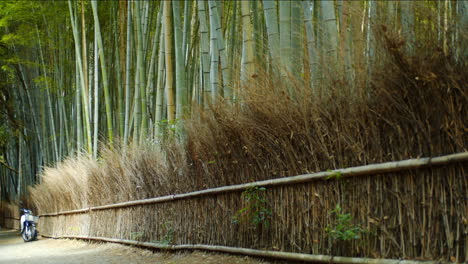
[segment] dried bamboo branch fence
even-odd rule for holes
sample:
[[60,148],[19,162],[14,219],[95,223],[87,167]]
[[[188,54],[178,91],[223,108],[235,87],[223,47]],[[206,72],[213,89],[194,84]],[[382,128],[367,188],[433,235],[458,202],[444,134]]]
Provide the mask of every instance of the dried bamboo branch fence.
[[14,229],[19,229],[20,224],[19,223],[20,218],[19,213],[19,209],[17,205],[15,205],[2,201],[0,201],[0,226],[5,228]]
[[[352,252],[357,255],[400,258],[450,259],[453,255],[458,261],[464,261],[468,253],[467,227],[463,222],[467,215],[468,205],[466,194],[466,176],[464,172],[467,167],[468,151],[434,158],[423,158],[369,165],[223,187],[187,193],[93,207],[61,212],[41,214],[42,218],[40,226],[49,237],[93,239],[155,248],[178,249],[199,249],[277,258],[310,261],[332,261],[336,263],[384,263],[382,259],[335,257],[330,256]],[[274,187],[266,198],[271,204],[274,220],[269,227],[233,226],[229,219],[242,205],[240,192],[254,186]],[[369,228],[374,226],[376,232],[363,235],[362,240],[368,245],[361,245],[355,241],[336,246],[326,235],[324,228],[334,221],[329,219],[329,213],[337,202],[347,203],[351,213],[361,222],[366,222]],[[177,235],[169,240],[176,245],[161,246],[160,238]],[[320,181],[338,173],[346,180]],[[345,200],[347,192],[359,193],[353,199]],[[391,177],[382,175],[404,171],[405,175],[396,174]],[[399,260],[385,259],[386,263],[399,263]],[[284,251],[309,252],[313,254],[289,253]],[[412,175],[414,169],[419,169],[417,176]],[[327,255],[317,255],[327,249]],[[345,178],[360,176],[351,181]],[[262,249],[245,249],[246,246]],[[225,246],[209,246],[221,243]],[[267,248],[283,251],[262,250]]]
[[265,187],[278,186],[303,183],[311,181],[325,179],[338,173],[345,177],[362,176],[372,174],[374,175],[399,171],[441,165],[454,162],[468,161],[468,152],[459,153],[432,158],[427,158],[411,159],[400,161],[368,165],[315,173],[275,179],[254,182],[250,183],[221,187],[208,189],[182,194],[178,194],[140,200],[118,203],[67,211],[52,213],[45,213],[40,215],[41,217],[46,216],[53,216],[82,213],[99,210],[112,209],[141,205],[159,203],[172,201],[180,199],[185,199],[205,195],[210,195],[231,192],[242,191],[256,186],[261,187]]

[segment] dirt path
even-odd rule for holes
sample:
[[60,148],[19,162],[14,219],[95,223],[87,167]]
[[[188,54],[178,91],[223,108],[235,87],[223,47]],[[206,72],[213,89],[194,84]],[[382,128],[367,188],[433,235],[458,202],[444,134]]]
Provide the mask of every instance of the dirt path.
[[164,253],[155,253],[151,251],[111,243],[99,244],[90,244],[82,241],[70,240],[56,240],[41,238],[37,241],[24,243],[18,231],[1,229],[0,232],[0,264],[35,264],[39,263],[44,264],[79,264],[77,263],[102,264],[138,263],[147,264],[236,264],[266,264],[271,263],[246,257],[214,254],[203,252],[181,253],[172,254]]

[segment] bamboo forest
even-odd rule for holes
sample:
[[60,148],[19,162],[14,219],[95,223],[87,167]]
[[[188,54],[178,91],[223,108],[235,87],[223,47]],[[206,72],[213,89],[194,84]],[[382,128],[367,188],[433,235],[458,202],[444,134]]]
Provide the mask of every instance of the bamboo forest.
[[[110,263],[112,249],[99,260],[89,254],[83,262],[41,256],[41,247],[68,245],[73,238],[84,247],[94,247],[89,241],[108,242],[154,250],[132,259],[127,253],[118,263],[467,263],[468,251],[468,1],[458,0],[152,0],[1,0],[0,11],[0,263]],[[35,249],[30,262],[19,256],[6,239],[22,239],[33,242],[14,245],[18,253],[27,245]],[[176,254],[184,252],[186,259],[162,262],[155,251]],[[38,229],[29,238],[31,227]],[[45,261],[33,261],[35,255]]]

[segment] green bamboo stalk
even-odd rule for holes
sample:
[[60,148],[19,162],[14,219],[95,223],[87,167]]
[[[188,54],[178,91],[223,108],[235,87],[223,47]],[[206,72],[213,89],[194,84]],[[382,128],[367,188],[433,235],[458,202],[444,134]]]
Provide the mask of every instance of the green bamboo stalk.
[[253,31],[253,27],[251,21],[249,2],[245,1],[240,1],[241,5],[242,22],[243,30],[243,55],[242,59],[243,59],[241,71],[241,82],[245,85],[251,78],[255,73],[254,48]]
[[161,136],[162,131],[161,127],[163,118],[163,108],[164,86],[165,64],[165,33],[163,28],[160,35],[160,47],[158,67],[159,75],[158,73],[157,84],[156,104],[155,113],[155,137]]
[[216,39],[216,45],[218,49],[218,53],[220,56],[219,61],[220,59],[222,73],[222,77],[223,97],[230,101],[232,98],[232,89],[231,82],[230,69],[229,64],[227,60],[227,54],[225,42],[222,30],[223,31],[221,23],[217,5],[217,1],[213,0],[209,0],[210,22],[210,26],[214,28],[213,35]]
[[80,96],[81,98],[81,90],[77,87],[81,84],[79,83],[80,75],[80,68],[76,62],[76,74],[78,75],[76,78],[76,88],[77,86],[76,93],[76,107],[75,111],[76,119],[76,153],[81,152],[82,146],[82,124],[81,115],[82,110],[81,101]]
[[203,73],[202,77],[203,83],[202,88],[203,86],[203,102],[206,108],[210,104],[212,95],[212,89],[210,81],[210,45],[208,39],[208,29],[206,19],[206,9],[204,0],[197,0],[198,10],[198,14],[200,26],[200,33],[201,37],[200,41],[201,57],[201,68]]
[[22,182],[23,174],[23,168],[22,164],[23,162],[22,158],[23,154],[23,150],[22,145],[23,137],[22,133],[19,133],[18,140],[18,168],[17,170],[18,172],[17,196],[17,200],[19,204],[19,202],[21,197],[22,188],[23,180]]
[[218,73],[219,65],[219,54],[218,43],[217,39],[216,26],[213,9],[217,9],[217,4],[213,1],[208,1],[209,5],[210,27],[210,55],[211,59],[210,68],[210,78],[212,93],[212,103],[216,103],[218,98],[220,95],[220,89],[218,80],[219,78],[219,71]]
[[[350,17],[352,41],[352,45],[350,45],[351,50],[353,55],[352,58],[352,66],[353,70],[354,82],[355,87],[363,87],[367,74],[364,69],[365,69],[364,56],[365,58],[365,48],[364,35],[362,29],[364,22],[364,16],[354,15]],[[358,14],[364,9],[359,2],[354,1],[350,1],[349,4],[350,9],[353,13]],[[360,97],[359,93],[363,91],[356,91],[357,96]]]
[[280,17],[279,19],[280,41],[280,58],[282,71],[281,72],[283,76],[287,74],[291,73],[292,68],[292,62],[291,39],[291,0],[280,0],[279,3],[279,13]]
[[[232,76],[235,76],[236,72],[237,72],[234,64],[235,60],[235,54],[237,50],[235,49],[239,46],[238,43],[238,33],[236,29],[236,27],[240,23],[237,23],[238,19],[238,1],[233,1],[233,11],[232,19],[230,27],[230,40],[228,41],[229,45],[228,54],[228,64],[231,65],[229,73],[230,79],[230,83],[231,87],[235,87],[235,82],[233,81],[237,79],[238,78]],[[236,94],[234,89],[231,89],[231,96],[233,100],[236,98]]]
[[136,113],[142,113],[136,121],[136,126],[138,126],[141,119],[141,127],[137,130],[140,132],[138,136],[141,140],[145,140],[147,132],[148,127],[147,120],[148,122],[147,113],[147,109],[146,86],[146,71],[144,67],[144,52],[143,48],[144,44],[144,40],[141,17],[141,1],[136,1],[134,10],[135,18],[135,23],[137,31],[136,37],[137,41],[137,57],[136,55],[137,62],[137,66],[136,87],[137,91],[139,91],[140,101],[138,102],[141,107],[141,111]]
[[144,134],[141,130],[143,121],[142,120],[142,110],[143,112],[142,104],[143,100],[142,99],[141,86],[143,85],[141,81],[142,81],[141,74],[143,62],[143,38],[141,30],[140,7],[140,1],[134,1],[132,7],[134,21],[135,39],[134,39],[136,46],[136,62],[135,81],[134,112],[134,125],[133,142],[139,142],[140,135]]
[[[406,41],[406,48],[407,52],[412,53],[414,50],[415,39],[414,30],[414,21],[413,2],[411,1],[400,1],[401,9],[401,17],[402,33]],[[370,25],[370,21],[369,20],[368,25]],[[370,3],[368,4],[372,6]],[[369,9],[370,11],[370,6]]]
[[184,55],[184,63],[187,64],[188,56],[188,50],[190,45],[190,41],[191,35],[190,26],[195,24],[190,24],[194,22],[190,20],[193,20],[192,11],[193,1],[189,0],[190,1],[184,1],[184,18],[182,40],[182,48]]
[[[367,80],[369,80],[370,80],[372,75],[373,69],[375,62],[374,57],[375,59],[375,39],[373,29],[371,25],[376,17],[376,11],[377,13],[376,5],[373,1],[369,1],[368,4],[368,10],[367,33],[366,45],[367,71]],[[366,86],[368,90],[370,85],[369,81],[367,81],[367,82]]]
[[[87,51],[86,32],[85,11],[84,1],[85,0],[81,0],[81,23],[82,21],[81,27],[82,39],[81,37],[82,43],[82,55],[84,79],[85,87],[86,94],[89,94],[89,90],[88,73]],[[89,101],[87,104],[90,105]]]
[[166,74],[166,88],[167,110],[167,115],[169,123],[175,123],[175,106],[173,82],[174,77],[172,56],[173,48],[172,42],[173,40],[173,30],[171,14],[171,6],[172,0],[164,1],[164,17],[165,45],[165,52]]
[[176,118],[180,124],[178,126],[180,130],[182,126],[182,118],[187,114],[188,98],[186,76],[185,59],[185,55],[183,43],[181,15],[180,1],[172,1],[173,7],[174,36],[175,54],[175,62],[176,84]]
[[291,4],[291,51],[295,51],[291,53],[291,57],[294,62],[291,67],[292,71],[291,73],[295,76],[297,80],[301,80],[302,65],[303,55],[303,38],[302,40],[303,32],[303,19],[302,17],[303,13],[301,3],[300,1],[292,1]]
[[125,59],[126,38],[125,40],[126,35],[127,7],[127,3],[124,1],[119,1],[119,9],[118,16],[119,22],[118,29],[119,27],[118,37],[119,49],[117,50],[118,54],[118,59],[117,61],[118,65],[118,69],[117,76],[119,84],[118,85],[119,92],[118,97],[119,129],[119,135],[123,140],[125,132],[125,105],[124,101],[125,93],[124,87],[126,82],[126,57]]
[[94,117],[93,126],[94,130],[93,135],[93,156],[96,160],[97,157],[98,149],[98,137],[99,115],[99,68],[98,70],[99,65],[98,63],[99,57],[97,39],[97,31],[95,28],[94,53]]
[[310,86],[315,95],[317,93],[317,89],[318,69],[319,65],[317,52],[315,46],[314,31],[313,24],[313,20],[312,16],[313,10],[312,6],[309,0],[304,0],[306,1],[302,1],[302,7],[304,14],[304,21],[306,29],[307,44],[309,68],[310,70],[310,76],[311,80],[310,82]]
[[50,123],[52,135],[51,134],[52,139],[54,158],[54,162],[57,162],[59,159],[58,149],[57,142],[57,133],[55,127],[55,121],[54,115],[52,111],[52,103],[51,103],[49,82],[47,72],[45,65],[45,62],[42,50],[43,47],[41,41],[38,28],[36,24],[36,33],[38,40],[40,58],[42,67],[45,84],[47,100],[47,104],[49,112]]
[[127,145],[130,132],[130,124],[129,120],[130,108],[130,68],[131,60],[132,40],[131,42],[132,34],[132,28],[131,7],[131,3],[132,2],[128,1],[127,12],[127,35],[126,42],[125,77],[125,107],[124,130],[124,136],[123,141],[124,149]]
[[353,85],[354,81],[353,71],[352,66],[352,46],[353,40],[352,42],[353,37],[351,33],[351,26],[349,22],[350,16],[350,7],[349,2],[345,1],[341,1],[342,3],[342,11],[340,17],[340,57],[340,61],[344,62],[343,66],[345,77],[349,84]]
[[113,127],[112,123],[113,119],[112,117],[111,100],[109,91],[109,87],[107,73],[107,68],[104,54],[104,50],[101,32],[99,23],[99,19],[97,11],[97,0],[91,0],[91,4],[93,12],[94,22],[97,32],[97,39],[99,51],[100,60],[101,64],[101,71],[103,82],[105,105],[107,121],[108,139],[111,146],[113,145]]
[[336,70],[337,64],[338,40],[337,20],[336,18],[335,11],[334,2],[330,1],[321,1],[322,23],[324,30],[324,37],[323,35],[325,46],[325,53],[324,55],[329,66],[329,72]]
[[83,64],[81,58],[82,58],[80,50],[80,41],[78,33],[76,18],[72,9],[71,0],[69,0],[68,3],[74,39],[75,44],[76,60],[78,68],[79,78],[79,86],[82,88],[80,93],[82,98],[83,104],[81,105],[83,109],[84,115],[85,130],[86,142],[87,151],[92,153],[92,148],[91,141],[92,143],[91,134],[91,130],[89,118],[89,112],[88,99],[86,91],[86,84],[84,74],[85,76]]
[[[458,8],[457,9],[457,18],[460,20],[457,24],[457,40],[456,45],[457,43],[456,58],[459,62],[461,57],[466,59],[462,62],[466,65],[468,56],[468,36],[467,32],[468,24],[468,1],[457,1]],[[468,253],[468,248],[466,249],[467,253]]]
[[[156,29],[153,35],[152,40],[152,45],[151,56],[149,65],[149,69],[147,75],[148,76],[146,86],[147,95],[149,107],[147,112],[155,114],[156,103],[157,97],[155,90],[158,88],[157,81],[154,76],[158,69],[156,63],[156,58],[159,52],[157,48],[161,46],[160,41],[162,33],[161,19],[162,15],[163,7],[163,3],[161,1],[156,20]],[[154,136],[155,129],[156,123],[154,116],[149,115],[152,117],[150,121],[152,122],[150,128],[147,130],[150,132],[150,136]]]
[[[263,9],[268,37],[269,53],[271,57],[271,63],[274,68],[278,67],[280,62],[281,55],[280,50],[280,38],[278,24],[278,18],[277,13],[276,0],[263,0]],[[303,1],[303,5],[307,2]]]

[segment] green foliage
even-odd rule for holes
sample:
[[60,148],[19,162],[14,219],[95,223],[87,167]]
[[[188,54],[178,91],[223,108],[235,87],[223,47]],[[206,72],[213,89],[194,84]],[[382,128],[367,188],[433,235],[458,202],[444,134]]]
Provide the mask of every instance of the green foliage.
[[168,221],[161,225],[161,228],[167,230],[166,233],[161,240],[157,240],[151,241],[154,243],[162,244],[164,245],[168,245],[173,243],[175,230],[174,229],[172,226],[172,223]]
[[326,180],[334,179],[339,180],[341,180],[343,177],[341,172],[339,171],[326,170],[328,171],[326,172],[331,172],[332,174],[326,177]]
[[44,90],[48,87],[49,92],[54,93],[58,92],[59,90],[56,83],[55,82],[52,78],[44,76],[45,75],[41,75],[33,79],[34,83],[43,90],[46,91]]
[[9,84],[9,83],[13,82],[14,79],[15,81],[15,70],[9,65],[3,65],[1,66],[1,70],[4,74],[5,73],[6,78],[3,80],[2,81]]
[[347,241],[360,239],[362,234],[366,233],[367,231],[363,229],[359,226],[354,226],[352,223],[352,218],[351,214],[343,212],[339,204],[337,204],[334,210],[330,213],[336,217],[336,221],[335,225],[331,225],[327,226],[325,230],[330,237],[335,240]]
[[143,237],[144,233],[145,232],[132,232],[130,235],[131,240],[137,240],[142,237]]
[[161,120],[159,124],[158,124],[163,132],[163,134],[168,135],[175,135],[177,131],[177,127],[179,120],[180,119],[169,120],[163,119],[165,120]]
[[[0,147],[1,147],[7,144],[11,137],[11,135],[7,127],[3,124],[1,125],[0,126]],[[0,161],[2,159],[1,155],[0,157]]]
[[267,202],[264,196],[264,192],[266,191],[266,187],[260,187],[256,186],[245,190],[242,194],[242,199],[246,202],[246,206],[238,211],[232,219],[233,223],[237,224],[241,222],[244,222],[256,225],[262,225],[269,226],[269,221],[272,215],[271,210],[267,207]]
[[30,47],[37,43],[36,26],[42,22],[43,17],[35,12],[41,12],[41,14],[45,14],[46,9],[42,3],[31,1],[32,2],[16,1],[1,1],[0,6],[0,28],[5,29],[6,33],[0,37],[1,42],[7,45],[13,45],[13,44]]
[[171,227],[164,236],[163,239],[159,242],[162,244],[167,245],[172,244],[174,237],[175,230]]

